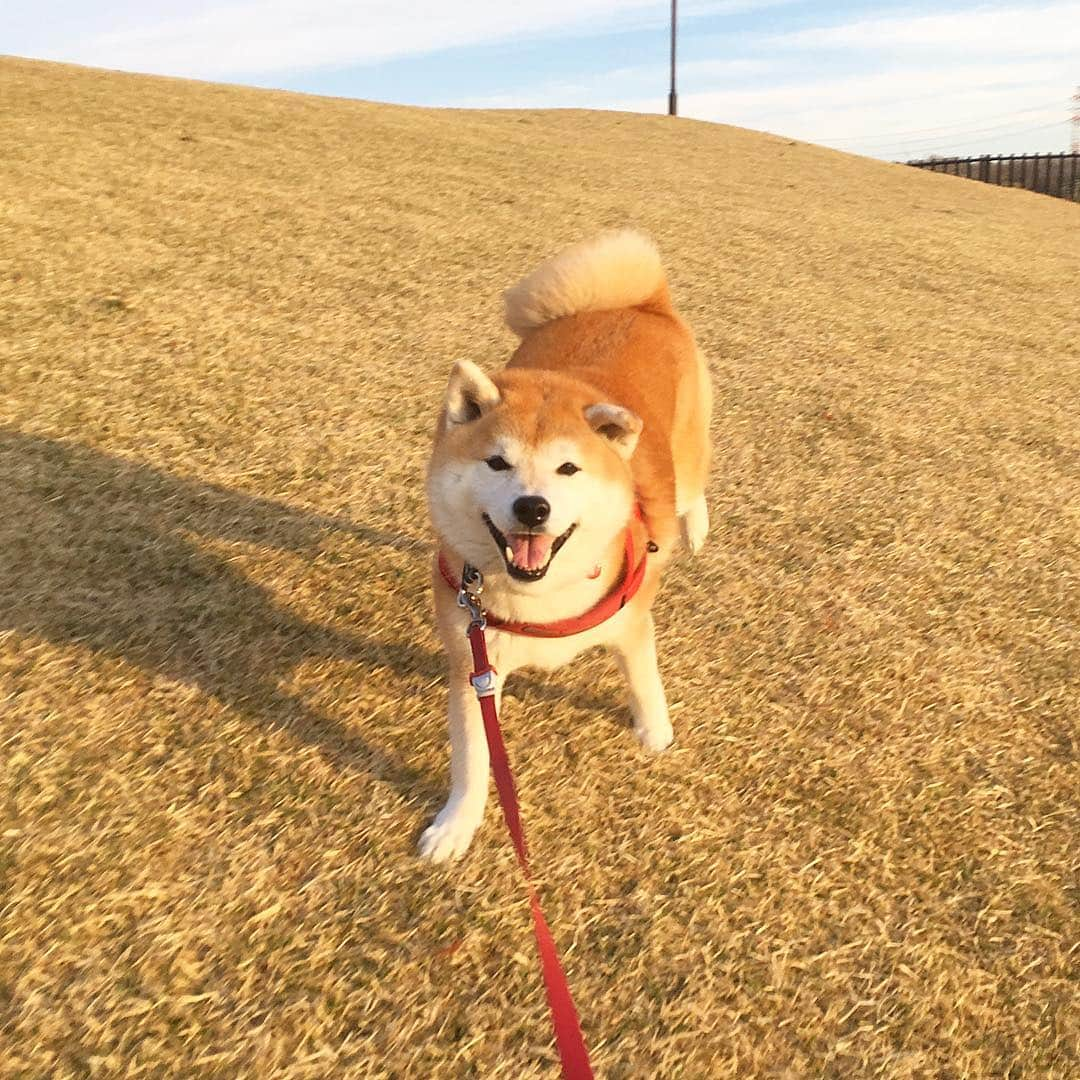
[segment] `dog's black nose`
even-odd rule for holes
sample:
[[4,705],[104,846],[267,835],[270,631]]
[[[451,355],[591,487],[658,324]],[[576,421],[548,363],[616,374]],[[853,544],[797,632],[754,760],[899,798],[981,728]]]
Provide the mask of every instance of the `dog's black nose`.
[[550,505],[546,499],[541,496],[524,496],[517,498],[513,504],[514,514],[521,523],[531,528],[542,525],[548,518],[550,514]]

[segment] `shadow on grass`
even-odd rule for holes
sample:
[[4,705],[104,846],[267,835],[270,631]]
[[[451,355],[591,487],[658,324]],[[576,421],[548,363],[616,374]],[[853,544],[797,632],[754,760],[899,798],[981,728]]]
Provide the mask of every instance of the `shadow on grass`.
[[[344,534],[358,545],[357,560],[342,571],[360,580],[382,547],[413,553],[426,564],[430,546],[417,539],[364,526],[341,517],[308,512],[189,479],[72,443],[0,429],[0,487],[8,511],[0,520],[0,627],[63,644],[78,644],[138,665],[145,670],[196,687],[240,714],[315,747],[339,769],[361,769],[392,784],[405,800],[435,803],[443,794],[444,778],[418,773],[393,746],[381,746],[280,688],[291,671],[307,659],[328,659],[355,665],[418,691],[443,674],[443,658],[437,651],[316,624],[299,617],[223,559],[200,548],[192,537],[240,542],[315,556],[328,533]],[[562,699],[565,691],[533,680],[517,680],[518,690],[543,699]],[[609,713],[613,701],[572,695],[575,706]]]

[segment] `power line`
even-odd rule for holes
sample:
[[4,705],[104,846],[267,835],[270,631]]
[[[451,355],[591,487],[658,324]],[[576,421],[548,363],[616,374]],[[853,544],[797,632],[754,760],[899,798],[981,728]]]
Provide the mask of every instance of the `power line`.
[[994,134],[1004,137],[1056,127],[1067,121],[1057,120],[1043,125],[1015,128],[1011,125],[1001,125],[994,127],[979,129],[962,130],[951,134],[913,140],[902,140],[881,144],[886,149],[902,149],[906,147],[932,147],[938,144],[949,144],[961,140],[966,143],[977,141],[966,137]]
[[949,144],[955,142],[959,139],[964,143],[970,143],[974,141],[983,141],[979,139],[961,138],[970,135],[983,135],[987,133],[995,133],[1003,138],[1038,131],[1047,130],[1058,127],[1068,121],[1058,120],[1044,124],[1017,128],[997,128],[957,132],[951,136],[935,137],[935,139],[907,141],[889,144],[890,146],[900,149],[910,146],[923,146],[932,147],[937,144]]
[[1072,98],[1071,133],[1071,152],[1076,153],[1080,153],[1080,86],[1078,86]]
[[[925,144],[916,144],[922,151],[932,153],[956,146],[965,147],[985,140],[979,139],[969,140],[951,141],[939,146],[932,146]],[[1053,123],[1015,130],[1010,132],[1002,133],[1002,137],[1012,136],[1053,129],[1062,127],[1068,121],[1060,120]],[[903,144],[890,149],[890,153],[894,151],[903,152],[915,157],[922,156],[909,149],[905,149]]]
[[[891,142],[893,136],[917,135],[922,134],[931,136],[939,132],[943,135],[956,128],[964,129],[961,134],[967,130],[966,125],[1000,117],[1017,117],[1033,112],[1043,111],[1061,106],[1059,101],[1005,113],[997,113],[952,124],[929,128],[879,132],[862,136],[846,136],[833,139],[821,138],[814,141],[825,143],[850,142]],[[893,102],[886,102],[885,105],[897,104]]]

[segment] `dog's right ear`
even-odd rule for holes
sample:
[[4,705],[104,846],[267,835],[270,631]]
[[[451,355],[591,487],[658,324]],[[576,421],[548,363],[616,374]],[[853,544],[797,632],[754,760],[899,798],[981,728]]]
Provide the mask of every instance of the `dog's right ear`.
[[643,421],[629,409],[612,403],[598,403],[585,408],[584,416],[595,432],[607,440],[616,453],[625,460],[629,460],[636,448],[639,437],[643,429]]
[[492,380],[470,361],[463,360],[455,363],[450,375],[444,402],[447,419],[452,424],[465,424],[477,419],[501,402],[501,394]]

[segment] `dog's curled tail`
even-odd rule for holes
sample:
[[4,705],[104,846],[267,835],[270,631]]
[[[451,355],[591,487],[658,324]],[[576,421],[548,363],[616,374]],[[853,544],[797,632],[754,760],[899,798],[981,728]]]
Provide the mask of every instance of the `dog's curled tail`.
[[560,318],[583,312],[613,310],[626,307],[640,307],[667,314],[672,310],[665,276],[657,248],[649,238],[633,230],[608,232],[566,248],[544,263],[504,294],[506,323],[518,336],[523,337],[533,329]]

